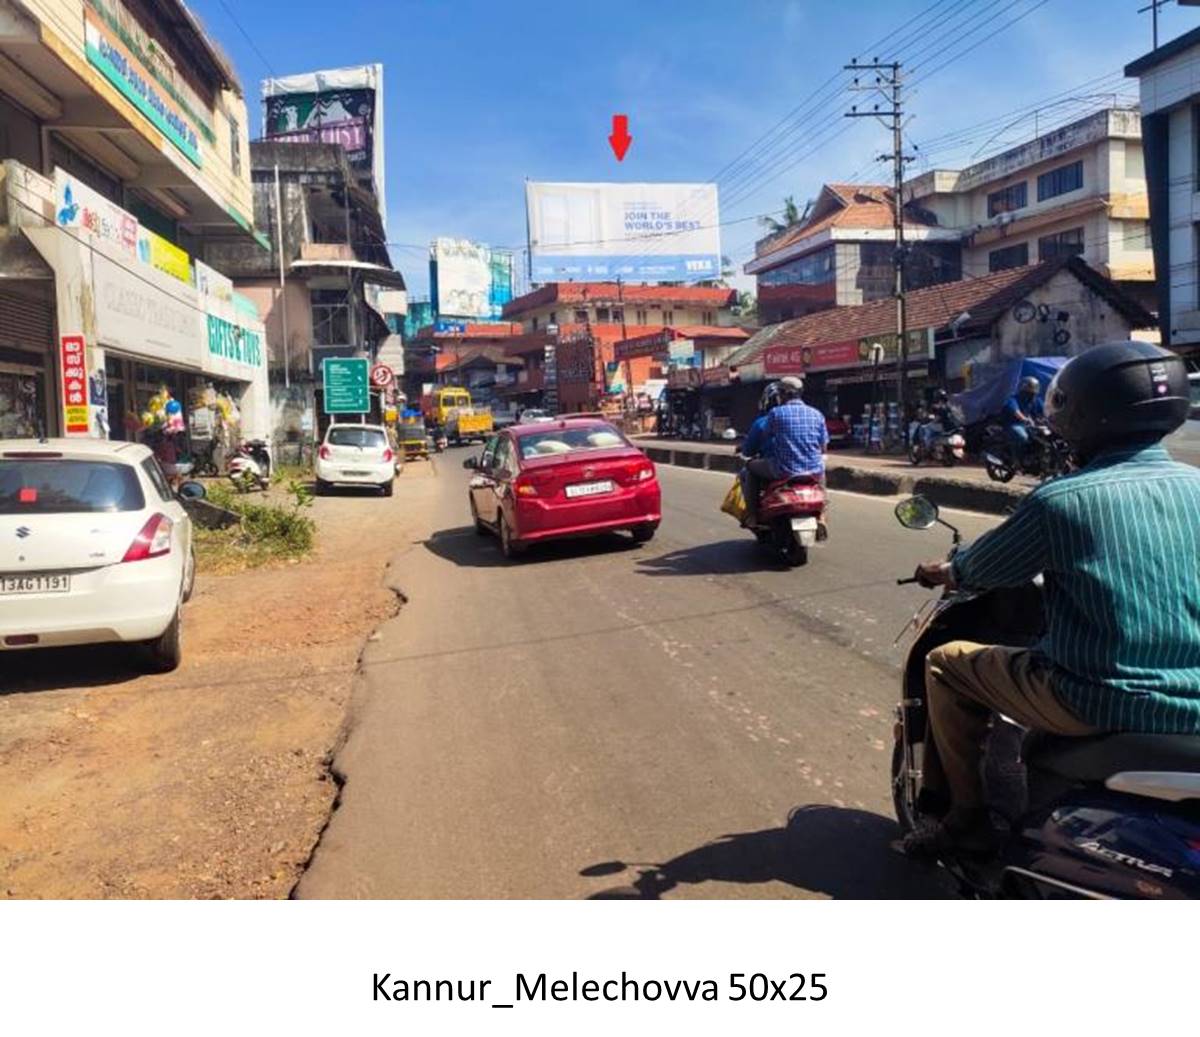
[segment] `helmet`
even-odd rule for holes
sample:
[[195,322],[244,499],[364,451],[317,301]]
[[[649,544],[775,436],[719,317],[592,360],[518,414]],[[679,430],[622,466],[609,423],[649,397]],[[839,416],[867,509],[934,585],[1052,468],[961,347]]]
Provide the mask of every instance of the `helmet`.
[[804,382],[803,378],[796,376],[786,376],[779,381],[780,391],[784,400],[796,399],[802,397],[804,389]]
[[1133,340],[1096,345],[1068,361],[1056,375],[1047,393],[1046,414],[1050,427],[1086,459],[1104,446],[1157,440],[1180,427],[1187,418],[1190,404],[1189,388],[1185,364],[1179,356],[1154,344]]
[[1021,379],[1019,387],[1019,392],[1027,392],[1033,394],[1038,394],[1041,390],[1041,386],[1039,380],[1033,376],[1027,376]]
[[759,407],[760,413],[764,414],[780,404],[783,399],[780,382],[775,381],[768,384],[764,389],[761,395]]
[[932,400],[933,403],[946,403],[949,398],[948,392],[943,388],[939,388],[933,393]]

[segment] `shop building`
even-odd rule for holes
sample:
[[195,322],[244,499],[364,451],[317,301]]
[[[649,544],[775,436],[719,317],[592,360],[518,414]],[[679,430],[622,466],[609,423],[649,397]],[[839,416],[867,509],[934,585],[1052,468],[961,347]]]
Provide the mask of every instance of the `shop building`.
[[1155,286],[1163,343],[1200,365],[1200,194],[1200,73],[1200,27],[1161,46],[1126,66],[1125,75],[1139,78],[1149,212],[1156,278]]
[[1152,311],[1157,308],[1153,293],[1154,271],[1140,113],[1134,108],[1108,108],[1070,122],[961,170],[931,170],[908,181],[903,188],[907,211],[931,215],[939,227],[954,231],[961,239],[963,276],[974,277],[1070,255],[1079,256]]
[[[1095,344],[1154,330],[1155,318],[1117,284],[1075,256],[911,292],[907,295],[908,355],[906,398],[915,402],[936,385],[956,392],[985,377],[990,365],[1018,356],[1071,356]],[[807,398],[829,416],[843,416],[854,423],[869,404],[896,399],[900,372],[895,306],[890,299],[857,306],[830,309],[764,328],[725,362],[740,384],[760,388],[765,381],[791,373],[805,376]],[[737,414],[743,428],[748,414]],[[754,394],[752,389],[744,402],[748,407]]]
[[503,315],[506,320],[520,321],[528,332],[570,325],[603,325],[653,327],[731,325],[736,322],[732,310],[737,301],[737,293],[730,289],[698,286],[624,285],[613,282],[555,282],[546,284],[513,300],[504,307]]
[[[322,361],[334,357],[363,356],[376,363],[382,354],[395,365],[403,355],[388,318],[402,318],[406,298],[404,277],[391,267],[378,197],[349,162],[341,144],[257,141],[250,144],[250,171],[254,214],[267,248],[256,248],[245,242],[214,241],[205,249],[205,258],[230,274],[239,291],[252,300],[264,317],[272,404],[271,434],[284,453],[298,460],[323,433],[327,419],[322,406]],[[388,403],[377,394],[372,396],[372,414],[379,420]]]
[[179,406],[171,410],[184,435],[172,436],[172,448],[188,453],[211,427],[217,398],[224,418],[238,417],[238,436],[265,434],[268,419],[263,329],[253,305],[235,295],[226,277],[197,259],[213,240],[241,242],[260,250],[264,239],[254,231],[247,158],[246,109],[238,79],[187,8],[174,0],[0,0],[0,232],[0,435],[45,434],[147,439],[146,418],[164,387]]
[[419,328],[405,344],[406,390],[410,399],[418,398],[428,387],[454,385],[467,388],[476,402],[503,408],[504,402],[498,391],[515,381],[516,369],[523,365],[518,358],[508,359],[507,344],[522,332],[521,324],[512,323],[474,323],[462,321],[442,320]]
[[[894,296],[895,283],[894,189],[881,185],[859,184],[826,184],[800,222],[757,241],[754,258],[743,269],[756,277],[758,314],[762,324],[770,324],[838,306],[853,306]],[[909,247],[908,274],[910,288],[957,280],[961,275],[961,256],[958,232],[939,226],[931,216],[908,206],[904,214],[906,243]]]

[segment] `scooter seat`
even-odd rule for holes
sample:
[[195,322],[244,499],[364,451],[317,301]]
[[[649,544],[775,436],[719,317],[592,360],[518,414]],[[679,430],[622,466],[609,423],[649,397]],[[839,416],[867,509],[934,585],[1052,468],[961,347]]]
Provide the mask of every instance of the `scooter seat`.
[[1050,773],[1073,782],[1102,783],[1114,775],[1123,772],[1171,772],[1200,773],[1200,735],[1165,735],[1122,733],[1076,738],[1051,735],[1034,732],[1026,738],[1022,755],[1028,768]]

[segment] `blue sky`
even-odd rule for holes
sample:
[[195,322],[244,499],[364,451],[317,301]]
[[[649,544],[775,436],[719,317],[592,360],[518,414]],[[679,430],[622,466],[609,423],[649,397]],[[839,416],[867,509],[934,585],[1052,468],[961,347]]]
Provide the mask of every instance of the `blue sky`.
[[[857,100],[836,81],[812,96],[851,56],[899,58],[911,69],[907,137],[919,157],[911,170],[960,164],[1034,135],[1033,105],[1046,101],[1036,118],[1043,129],[1113,98],[1134,98],[1136,86],[1111,73],[1150,48],[1150,16],[1135,13],[1149,0],[700,0],[667,3],[656,0],[373,2],[191,0],[193,6],[236,63],[246,87],[255,135],[260,128],[259,84],[270,68],[278,75],[370,62],[384,63],[389,238],[415,298],[427,291],[427,242],[436,235],[462,236],[503,246],[524,244],[524,180],[717,180],[721,196],[722,250],[741,266],[761,232],[753,216],[778,209],[787,193],[803,204],[827,180],[887,180],[890,168],[872,160],[891,143],[875,121],[842,119],[838,113]],[[623,164],[615,161],[606,139],[615,112],[627,113],[634,142]],[[1200,10],[1169,6],[1159,16],[1163,41],[1200,24]],[[800,111],[763,143],[756,143],[800,104]],[[872,54],[866,49],[899,29]],[[230,11],[256,44],[247,43]]]

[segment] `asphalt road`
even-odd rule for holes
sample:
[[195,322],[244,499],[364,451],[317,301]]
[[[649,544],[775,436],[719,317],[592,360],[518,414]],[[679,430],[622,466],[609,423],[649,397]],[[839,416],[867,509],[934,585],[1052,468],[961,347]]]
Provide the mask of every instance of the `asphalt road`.
[[[949,545],[946,531],[915,533],[898,526],[889,499],[833,494],[830,538],[801,570],[779,570],[718,507],[729,476],[660,466],[665,516],[657,538],[638,548],[624,536],[543,546],[513,565],[469,526],[461,450],[437,458],[439,476],[402,486],[415,512],[428,514],[429,532],[394,559],[392,572],[408,603],[368,647],[347,738],[334,763],[345,780],[341,801],[297,890],[300,896],[431,898],[938,896],[946,891],[937,878],[894,853],[887,773],[900,651],[892,642],[927,593],[894,581]],[[948,515],[970,538],[995,523],[991,517]]]

